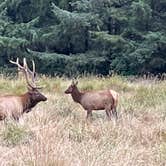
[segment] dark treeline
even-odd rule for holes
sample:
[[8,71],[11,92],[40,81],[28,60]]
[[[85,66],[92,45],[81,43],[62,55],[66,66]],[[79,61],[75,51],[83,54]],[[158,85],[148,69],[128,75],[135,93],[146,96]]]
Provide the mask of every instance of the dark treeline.
[[113,71],[120,74],[131,75],[135,74],[154,73],[154,74],[166,72],[166,0],[0,0],[0,71],[11,71],[12,66],[9,64],[8,59],[12,59],[26,57],[29,59],[34,59],[36,63],[38,72],[52,75],[56,74],[60,75],[64,74],[68,75],[77,74],[90,73],[106,75]]

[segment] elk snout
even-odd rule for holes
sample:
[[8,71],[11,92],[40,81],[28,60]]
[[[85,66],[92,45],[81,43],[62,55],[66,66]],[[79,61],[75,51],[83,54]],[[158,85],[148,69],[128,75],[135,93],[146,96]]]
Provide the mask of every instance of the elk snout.
[[40,93],[38,93],[35,97],[36,99],[35,100],[40,102],[41,101],[46,101],[47,99],[47,97]]
[[68,89],[63,92],[66,94],[67,94],[71,93]]
[[64,93],[67,94],[71,94],[73,90],[73,86],[72,85],[68,87],[67,90],[66,89]]
[[66,89],[65,92],[67,94],[73,93],[72,92],[72,88],[70,87]]
[[41,100],[43,101],[47,101],[47,97],[43,95],[42,94]]

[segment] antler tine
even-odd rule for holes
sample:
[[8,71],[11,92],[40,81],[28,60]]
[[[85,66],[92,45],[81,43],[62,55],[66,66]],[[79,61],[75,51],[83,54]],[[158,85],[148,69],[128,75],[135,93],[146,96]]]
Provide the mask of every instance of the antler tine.
[[32,60],[32,64],[33,70],[31,72],[30,70],[29,68],[29,73],[30,71],[32,75],[32,80],[35,85],[37,89],[42,89],[44,87],[40,87],[36,86],[35,81],[36,74],[35,76],[36,72],[36,70],[35,72],[36,68],[34,60]]
[[15,64],[21,69],[24,70],[24,67],[19,64],[19,58],[17,58],[16,61],[17,62],[15,62],[11,60],[9,60],[10,63]]
[[34,60],[32,60],[33,72],[32,71],[33,75],[33,82],[35,82],[35,65]]
[[27,68],[26,58],[23,58],[23,64],[25,72],[25,75],[28,86],[32,87],[32,86],[29,81],[28,77],[28,73]]
[[34,60],[32,60],[32,64],[33,70],[31,71],[28,66],[25,58],[24,57],[24,61],[27,72],[32,76],[32,80],[34,84],[35,82],[35,65]]
[[[24,67],[26,71],[27,78],[28,78],[28,74],[30,74],[32,77],[32,84],[29,83],[29,86],[33,88],[36,88],[36,86],[34,78],[34,74],[29,68],[26,61],[26,58],[23,59],[24,65]],[[34,63],[33,65],[33,71],[34,69]],[[28,80],[28,82],[29,82],[29,81]]]

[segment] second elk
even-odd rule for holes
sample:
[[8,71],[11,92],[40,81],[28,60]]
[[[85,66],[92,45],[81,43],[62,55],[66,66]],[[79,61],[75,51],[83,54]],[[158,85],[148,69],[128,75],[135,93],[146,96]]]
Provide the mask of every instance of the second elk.
[[[24,75],[26,80],[27,86],[28,91],[25,93],[21,95],[9,95],[1,96],[0,99],[0,120],[5,120],[3,119],[10,118],[15,120],[19,120],[20,116],[21,116],[25,113],[27,113],[31,111],[34,106],[38,103],[42,101],[46,101],[48,99],[44,95],[39,92],[39,90],[40,88],[36,86],[35,81],[35,65],[33,60],[33,71],[31,71],[28,67],[27,62],[26,64],[26,59],[24,58],[23,66],[22,67],[19,63],[19,59],[17,58],[16,62],[10,60],[11,63],[17,65],[20,70],[21,71],[22,71]],[[31,81],[29,80],[31,77]]]
[[82,106],[87,112],[87,117],[88,119],[91,115],[92,117],[92,110],[105,110],[108,118],[111,119],[111,115],[113,115],[117,120],[117,110],[116,110],[118,102],[118,93],[112,90],[104,90],[96,91],[82,92],[78,90],[77,85],[78,81],[76,82],[72,81],[72,83],[67,89],[65,92],[67,94],[71,94],[72,97],[74,101],[82,105]]

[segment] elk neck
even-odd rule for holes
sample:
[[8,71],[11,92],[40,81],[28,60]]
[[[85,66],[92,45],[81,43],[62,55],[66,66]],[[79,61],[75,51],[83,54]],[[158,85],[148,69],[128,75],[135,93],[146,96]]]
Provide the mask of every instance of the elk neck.
[[72,97],[75,102],[80,103],[81,101],[81,99],[83,95],[83,93],[79,91],[77,87],[75,88],[74,88],[71,94]]
[[38,102],[32,100],[32,99],[29,93],[28,92],[20,96],[21,98],[22,103],[23,107],[23,112],[24,112],[29,109],[33,108]]

